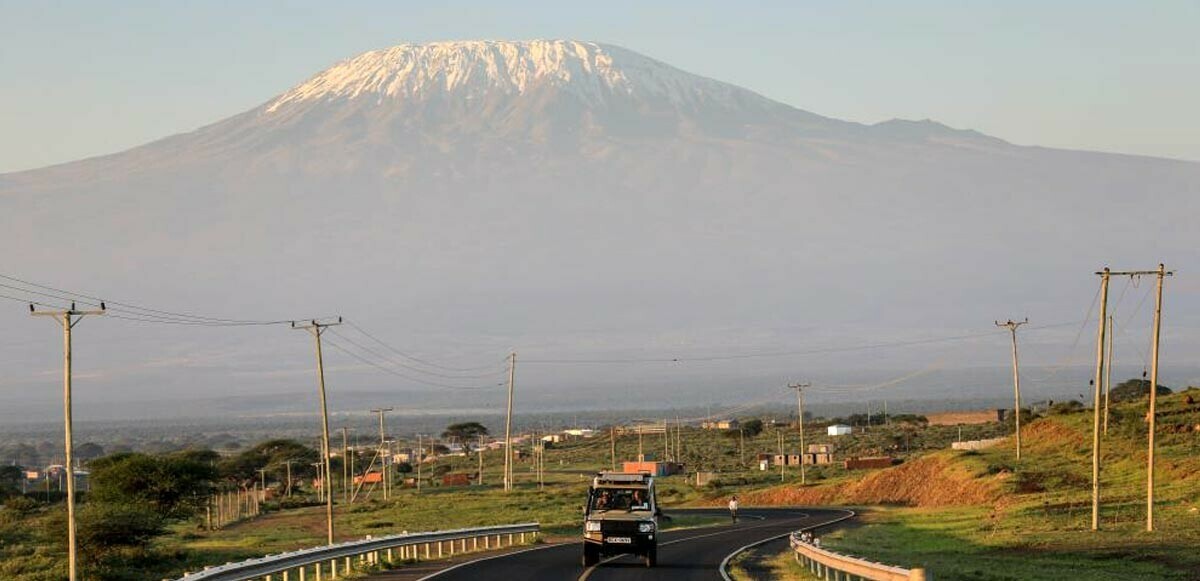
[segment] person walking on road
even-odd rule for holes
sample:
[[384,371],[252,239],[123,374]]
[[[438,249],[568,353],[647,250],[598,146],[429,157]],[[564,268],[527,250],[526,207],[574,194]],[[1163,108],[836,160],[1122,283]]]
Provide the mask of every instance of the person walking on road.
[[730,500],[728,505],[731,517],[733,523],[738,523],[738,511],[739,505],[738,500],[735,494]]

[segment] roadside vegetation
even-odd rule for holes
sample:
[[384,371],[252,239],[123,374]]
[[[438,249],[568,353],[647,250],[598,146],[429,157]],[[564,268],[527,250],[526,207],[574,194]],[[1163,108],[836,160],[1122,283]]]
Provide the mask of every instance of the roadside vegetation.
[[[950,442],[1004,436],[1011,429],[1000,423],[956,427],[927,425],[920,416],[874,417],[871,427],[849,436],[827,437],[822,418],[806,420],[806,444],[834,443],[837,457],[889,455],[901,463],[889,469],[848,471],[839,464],[807,467],[807,485],[801,487],[798,467],[759,469],[758,455],[778,453],[780,434],[789,453],[799,445],[795,428],[743,418],[742,432],[684,428],[676,441],[657,434],[617,436],[615,444],[618,464],[639,455],[679,458],[688,473],[658,479],[659,501],[667,506],[720,506],[737,493],[745,506],[780,504],[867,504],[860,525],[824,535],[825,545],[898,565],[924,565],[940,578],[1029,579],[1060,577],[1064,566],[1098,578],[1118,572],[1165,578],[1186,578],[1200,563],[1187,547],[1200,546],[1200,445],[1200,414],[1186,410],[1185,398],[1200,391],[1161,398],[1158,533],[1142,534],[1145,448],[1144,403],[1136,392],[1114,408],[1105,445],[1103,532],[1088,532],[1091,412],[1079,404],[1060,403],[1024,425],[1025,459],[1014,463],[1011,442],[976,452],[949,451]],[[324,512],[311,485],[317,451],[291,440],[269,440],[230,456],[201,449],[157,455],[120,453],[92,462],[92,492],[83,495],[80,513],[81,544],[96,548],[82,565],[89,580],[160,579],[205,566],[324,543]],[[543,487],[538,487],[532,463],[524,456],[516,465],[517,490],[507,494],[500,489],[502,452],[490,449],[483,454],[483,486],[476,484],[479,455],[442,455],[421,464],[422,490],[400,486],[401,478],[415,478],[415,465],[397,464],[397,487],[385,502],[379,489],[364,486],[354,504],[343,503],[340,461],[334,461],[337,538],[537,521],[549,540],[576,537],[589,475],[610,467],[613,456],[608,432],[594,435],[548,446]],[[61,494],[15,493],[16,473],[0,481],[6,499],[0,513],[0,578],[25,581],[61,579],[65,573],[65,520]],[[265,479],[272,493],[259,516],[208,531],[205,498],[215,491],[251,488]],[[787,563],[786,555],[761,555],[754,567],[803,578],[807,573]],[[725,520],[677,513],[668,527],[704,526]],[[446,433],[461,440],[477,439],[481,426],[466,422],[447,427]],[[443,475],[469,475],[471,486],[442,486]],[[289,461],[295,482],[290,497],[282,487]],[[695,471],[713,471],[712,481],[696,486]],[[366,454],[354,457],[358,472],[371,460]],[[863,417],[839,420],[866,423]]]

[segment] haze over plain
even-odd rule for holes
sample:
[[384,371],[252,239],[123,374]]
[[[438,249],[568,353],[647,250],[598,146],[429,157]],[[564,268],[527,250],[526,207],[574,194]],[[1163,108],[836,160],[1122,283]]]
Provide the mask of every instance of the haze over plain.
[[[495,367],[510,347],[532,362],[519,375],[533,406],[558,407],[735,400],[769,394],[791,376],[815,376],[828,383],[875,383],[899,376],[1005,365],[1003,334],[901,348],[729,360],[721,357],[987,334],[995,317],[1026,316],[1049,327],[1029,334],[1025,349],[1032,367],[1086,363],[1091,332],[1080,328],[1102,266],[1150,268],[1160,260],[1185,274],[1195,262],[1194,218],[1200,196],[1200,163],[1023,146],[931,121],[892,121],[868,125],[823,117],[615,46],[573,41],[406,44],[347,60],[244,113],[122,153],[38,170],[0,175],[0,197],[10,249],[4,274],[139,304],[222,316],[276,319],[340,313],[392,343],[431,360]],[[307,339],[279,328],[201,328],[89,319],[79,332],[80,402],[174,401],[274,394],[305,410],[312,382]],[[43,391],[56,382],[57,335],[10,304],[0,398],[13,418],[46,409]],[[501,392],[448,390],[391,376],[334,353],[330,375],[342,391],[387,392],[415,407],[485,405]],[[1196,376],[1185,357],[1197,347],[1196,288],[1183,278],[1170,285],[1163,378],[1184,382]],[[990,380],[917,380],[887,388],[898,397],[945,397],[947,389],[988,388]],[[1115,283],[1118,316],[1144,327],[1146,286],[1126,288]],[[693,357],[717,360],[593,365],[562,360]],[[1086,375],[1050,371],[1046,393],[1071,391]],[[1131,326],[1121,352],[1144,350],[1145,332]],[[491,377],[452,382],[486,386]]]

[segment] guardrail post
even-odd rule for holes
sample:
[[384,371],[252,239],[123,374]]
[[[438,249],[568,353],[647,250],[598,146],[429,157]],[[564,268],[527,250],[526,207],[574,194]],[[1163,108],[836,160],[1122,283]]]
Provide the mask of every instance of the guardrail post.
[[348,555],[344,559],[344,570],[345,574],[349,574],[352,570],[351,563],[351,559]]
[[926,572],[924,568],[915,568],[910,570],[909,577],[909,581],[927,581]]
[[520,540],[521,544],[524,544],[526,540],[526,535],[523,531],[521,534],[520,532]]
[[424,544],[425,553],[425,557],[427,560],[431,558],[431,554],[430,543],[428,543],[428,542]]
[[298,573],[299,581],[306,581],[306,566],[302,566],[298,569]]
[[388,548],[387,550],[386,548],[386,559],[390,565],[393,561],[393,550],[392,548]]
[[322,573],[321,562],[317,561],[314,565],[315,581],[322,581]]
[[472,550],[478,550],[478,537],[472,537]]
[[490,537],[486,535],[483,537],[484,541],[484,548],[486,549],[490,549]]
[[510,548],[513,544],[514,539],[514,535],[511,533],[508,534],[508,539]]
[[282,581],[289,581],[289,572],[288,570],[284,570],[281,574],[282,574]]
[[330,579],[337,579],[337,562],[336,558],[330,560]]

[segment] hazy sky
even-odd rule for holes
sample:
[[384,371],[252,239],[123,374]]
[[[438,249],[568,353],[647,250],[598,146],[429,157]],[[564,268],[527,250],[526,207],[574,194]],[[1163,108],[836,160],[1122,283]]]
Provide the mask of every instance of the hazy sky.
[[1200,33],[1200,3],[1192,1],[1122,2],[851,2],[829,3],[773,2],[705,3],[588,2],[421,3],[315,2],[0,2],[0,172],[32,168],[125,149],[169,134],[189,130],[251,108],[339,60],[366,50],[407,42],[454,39],[574,38],[618,44],[696,73],[751,88],[767,96],[816,113],[867,123],[893,118],[934,118],[955,127],[972,128],[1021,144],[1113,151],[1200,160]]

